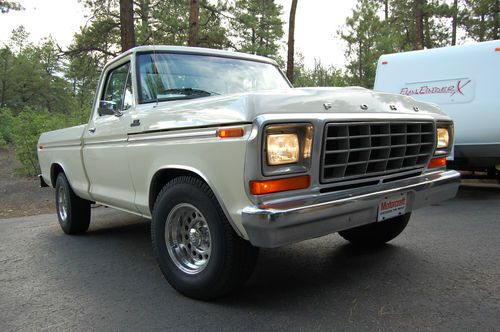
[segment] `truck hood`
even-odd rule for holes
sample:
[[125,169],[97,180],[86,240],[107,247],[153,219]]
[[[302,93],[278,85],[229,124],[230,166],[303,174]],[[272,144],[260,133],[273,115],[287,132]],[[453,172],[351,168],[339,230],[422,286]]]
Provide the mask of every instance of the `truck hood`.
[[447,118],[437,105],[418,101],[410,97],[374,91],[359,87],[349,87],[345,88],[299,88],[227,95],[178,101],[160,102],[154,111],[155,116],[150,117],[144,123],[143,131],[153,131],[166,129],[221,125],[235,123],[251,123],[260,115],[282,115],[285,120],[286,114],[299,113],[306,116],[316,114],[330,114],[333,120],[336,114],[344,113],[364,113],[368,119],[375,114],[387,113],[392,117],[396,114],[406,115],[410,114],[416,118],[427,117]]

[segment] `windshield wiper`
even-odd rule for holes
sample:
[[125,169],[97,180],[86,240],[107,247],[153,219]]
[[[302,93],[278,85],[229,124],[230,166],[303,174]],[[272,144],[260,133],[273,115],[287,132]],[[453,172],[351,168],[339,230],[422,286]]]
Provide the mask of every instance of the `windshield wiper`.
[[[215,95],[220,95],[220,93],[215,92],[211,91],[207,91],[199,89],[189,88],[174,88],[170,89],[162,90],[159,95],[176,95],[189,97],[193,98],[194,97],[205,97]],[[170,97],[165,97],[161,98],[161,97],[158,99],[170,99]],[[177,97],[172,97],[175,98],[179,98]]]

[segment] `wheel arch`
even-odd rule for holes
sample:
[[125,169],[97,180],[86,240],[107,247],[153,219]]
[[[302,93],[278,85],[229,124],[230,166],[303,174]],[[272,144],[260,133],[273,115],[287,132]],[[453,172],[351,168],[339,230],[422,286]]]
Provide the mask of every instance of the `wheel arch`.
[[[60,163],[56,162],[52,164],[50,170],[50,182],[53,188],[55,188],[57,177],[62,171],[63,174],[67,174],[66,173],[63,166]],[[68,181],[69,183],[69,178]]]
[[163,167],[157,170],[151,179],[149,190],[148,204],[150,212],[152,213],[155,201],[162,188],[169,182],[174,179],[181,176],[191,176],[199,179],[205,183],[214,194],[226,217],[234,230],[240,237],[244,237],[235,225],[226,208],[223,201],[214,186],[202,172],[197,169],[188,166],[172,165]]

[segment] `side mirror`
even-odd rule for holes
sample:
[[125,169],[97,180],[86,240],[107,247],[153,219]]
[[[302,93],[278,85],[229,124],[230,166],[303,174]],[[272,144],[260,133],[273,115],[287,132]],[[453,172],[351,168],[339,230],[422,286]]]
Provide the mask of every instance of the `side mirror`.
[[100,116],[105,115],[114,115],[118,117],[122,115],[122,114],[117,108],[117,106],[115,102],[111,101],[101,100],[99,104],[98,113]]

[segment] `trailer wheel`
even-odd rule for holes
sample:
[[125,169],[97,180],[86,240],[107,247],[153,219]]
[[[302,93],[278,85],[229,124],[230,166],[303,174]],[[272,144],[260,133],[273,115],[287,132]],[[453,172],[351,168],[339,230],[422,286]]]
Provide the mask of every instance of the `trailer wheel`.
[[62,229],[66,234],[80,234],[86,232],[89,226],[91,214],[90,209],[90,202],[77,196],[73,191],[64,173],[59,173],[56,180],[55,193],[56,209],[59,222]]

